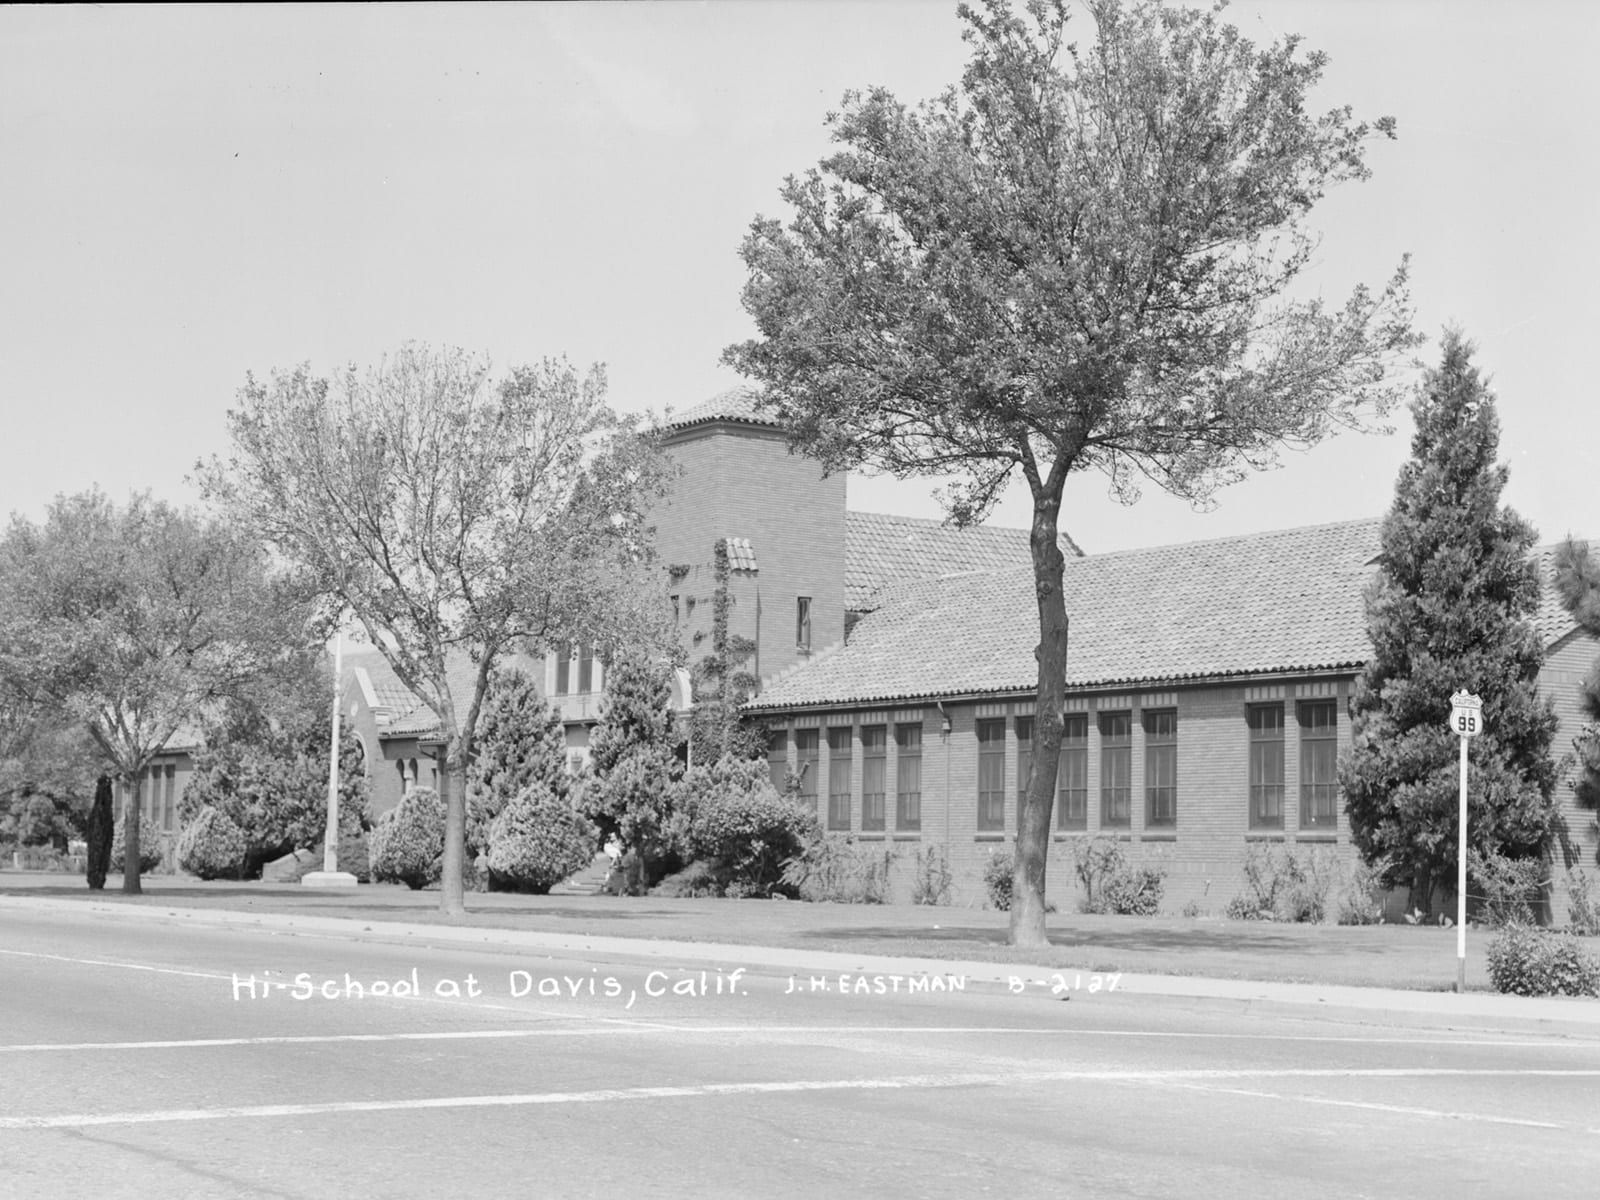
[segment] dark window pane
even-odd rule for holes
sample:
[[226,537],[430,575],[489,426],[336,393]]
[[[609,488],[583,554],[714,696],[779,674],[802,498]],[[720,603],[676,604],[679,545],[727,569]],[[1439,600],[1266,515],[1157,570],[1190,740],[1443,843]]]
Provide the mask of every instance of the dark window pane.
[[977,828],[981,831],[998,831],[1004,829],[1005,807],[1005,720],[978,720],[977,728],[979,747],[978,770],[978,801]]
[[1131,825],[1131,713],[1105,713],[1099,717],[1102,756],[1101,761],[1102,825],[1123,827]]
[[922,729],[920,725],[904,724],[896,726],[895,734],[897,750],[897,802],[896,829],[904,831],[920,831],[921,765]]
[[829,760],[829,788],[828,829],[848,831],[851,827],[852,773],[852,731],[848,728],[833,728],[828,730]]
[[770,778],[775,789],[782,793],[786,785],[788,738],[787,730],[775,730],[770,734],[768,753]]
[[1175,710],[1146,711],[1142,716],[1145,733],[1145,751],[1146,823],[1151,826],[1174,826],[1176,821],[1177,714]]
[[1063,719],[1063,743],[1058,768],[1058,826],[1063,829],[1085,829],[1087,824],[1087,714],[1066,714]]
[[1337,781],[1337,711],[1335,701],[1301,702],[1298,708],[1300,730],[1301,826],[1315,828],[1333,828],[1337,822],[1338,786]]
[[1019,803],[1026,794],[1031,783],[1033,763],[1033,745],[1034,717],[1017,717],[1016,722],[1017,750],[1017,788]]
[[799,798],[815,812],[818,783],[817,779],[819,756],[819,731],[815,729],[795,730],[794,736],[796,753],[796,770],[799,776]]
[[886,728],[881,725],[861,728],[862,757],[862,830],[880,831],[885,828]]

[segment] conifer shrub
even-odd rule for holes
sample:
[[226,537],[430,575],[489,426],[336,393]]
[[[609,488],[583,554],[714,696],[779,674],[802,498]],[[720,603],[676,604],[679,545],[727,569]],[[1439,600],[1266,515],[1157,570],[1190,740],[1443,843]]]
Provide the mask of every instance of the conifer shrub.
[[489,832],[487,861],[489,890],[543,894],[591,863],[596,853],[595,828],[576,811],[569,800],[541,784],[533,784],[511,799],[493,822]]
[[[140,844],[139,869],[141,874],[154,871],[162,862],[160,833],[154,820],[146,817],[140,821]],[[124,822],[119,815],[114,828],[109,870],[118,873],[124,872],[125,862]]]
[[175,847],[178,868],[203,880],[224,878],[235,879],[242,877],[251,843],[244,831],[223,812],[206,805],[184,828]]
[[1585,953],[1575,938],[1568,934],[1556,934],[1527,924],[1513,923],[1505,926],[1489,944],[1487,955],[1490,978],[1498,992],[1529,996],[1558,995],[1581,996],[1600,996],[1600,961]]
[[442,871],[445,816],[444,804],[434,789],[419,787],[408,792],[395,808],[383,814],[372,829],[368,844],[371,875],[374,881],[402,883],[416,891],[439,881]]
[[1434,892],[1453,890],[1456,876],[1459,745],[1447,722],[1451,695],[1461,688],[1482,697],[1485,733],[1472,741],[1468,831],[1473,849],[1519,860],[1540,858],[1554,830],[1556,769],[1550,753],[1558,719],[1539,682],[1545,649],[1536,624],[1542,592],[1539,568],[1530,555],[1538,536],[1532,527],[1501,501],[1509,471],[1497,461],[1500,430],[1494,396],[1472,362],[1472,347],[1457,331],[1447,331],[1440,366],[1429,371],[1412,407],[1415,424],[1411,457],[1398,474],[1393,504],[1382,525],[1377,572],[1366,594],[1366,623],[1373,650],[1350,701],[1351,747],[1341,758],[1338,773],[1352,840],[1368,863],[1381,864],[1383,885],[1409,889],[1418,907],[1430,908]]

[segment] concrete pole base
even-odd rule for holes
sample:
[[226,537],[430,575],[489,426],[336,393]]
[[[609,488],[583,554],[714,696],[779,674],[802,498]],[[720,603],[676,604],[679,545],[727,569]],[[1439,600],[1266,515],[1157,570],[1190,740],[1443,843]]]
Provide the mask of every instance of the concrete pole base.
[[339,871],[312,871],[303,876],[301,880],[302,885],[313,887],[355,887],[358,883],[357,878],[351,873]]

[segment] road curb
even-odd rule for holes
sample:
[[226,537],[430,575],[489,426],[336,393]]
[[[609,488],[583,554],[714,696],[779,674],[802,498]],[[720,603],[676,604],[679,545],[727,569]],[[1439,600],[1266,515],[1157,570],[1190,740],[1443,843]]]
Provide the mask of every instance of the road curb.
[[1302,1015],[1309,1009],[1362,1021],[1423,1025],[1432,1028],[1563,1029],[1572,1034],[1587,1032],[1600,1036],[1600,1000],[1440,992],[1224,979],[1193,976],[1098,972],[1018,964],[805,950],[757,945],[546,932],[472,925],[420,924],[349,917],[309,916],[155,904],[138,906],[33,897],[0,897],[0,905],[61,913],[225,928],[281,930],[337,938],[542,952],[547,955],[596,954],[623,960],[717,963],[781,973],[861,977],[921,976],[965,979],[966,984],[1044,998],[1114,992],[1130,997],[1183,999],[1204,1003],[1229,1003]]

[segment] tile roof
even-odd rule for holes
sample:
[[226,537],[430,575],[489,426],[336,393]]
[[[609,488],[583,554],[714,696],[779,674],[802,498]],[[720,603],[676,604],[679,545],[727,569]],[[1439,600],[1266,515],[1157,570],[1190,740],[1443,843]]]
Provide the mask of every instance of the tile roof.
[[[1362,592],[1378,548],[1379,520],[1364,520],[1277,532],[1067,559],[1063,583],[1071,623],[1068,686],[1095,686],[1359,666],[1369,657]],[[973,573],[906,585],[886,607],[860,621],[847,644],[771,681],[753,705],[759,709],[1035,690],[1037,619],[1030,568]]]
[[[1071,629],[1066,683],[1075,687],[1112,686],[1243,675],[1360,668],[1370,656],[1363,595],[1380,549],[1381,519],[1368,519],[1193,543],[1067,559],[1063,580]],[[894,587],[884,607],[860,621],[848,643],[772,680],[752,706],[759,709],[851,704],[942,696],[1035,691],[1037,620],[1030,569],[970,572]],[[1555,545],[1535,550],[1544,586],[1537,622],[1547,645],[1575,628],[1550,586]]]
[[[1541,602],[1536,621],[1547,646],[1561,640],[1578,628],[1576,620],[1562,604],[1554,588],[1555,556],[1562,543],[1552,543],[1535,548],[1534,555],[1539,568],[1542,587]],[[1591,556],[1600,556],[1600,540],[1588,541]]]
[[729,561],[729,569],[735,571],[747,571],[754,572],[758,570],[756,555],[749,539],[740,537],[729,537],[725,539]]
[[[1030,564],[1029,529],[978,526],[957,530],[937,520],[884,514],[846,512],[845,602],[849,611],[868,611],[879,606],[901,583],[976,570],[997,570]],[[1072,558],[1082,553],[1069,536],[1061,535],[1062,550]]]
[[757,389],[746,386],[736,386],[717,394],[709,400],[676,414],[669,413],[663,422],[663,429],[676,430],[719,421],[733,421],[776,428],[779,424],[776,419],[757,410],[757,402],[760,394]]
[[[439,718],[432,708],[411,692],[397,676],[380,653],[370,647],[345,655],[345,672],[348,678],[357,667],[365,671],[379,704],[389,709],[389,721],[378,724],[381,737],[420,737],[439,732]],[[465,717],[465,707],[470,701],[476,677],[476,668],[465,653],[450,654],[447,664],[446,683],[458,706],[458,716]],[[516,655],[511,661],[533,676],[543,690],[543,663],[524,655]]]

